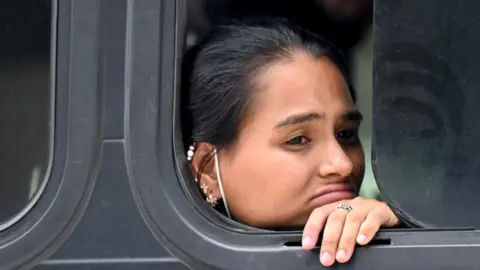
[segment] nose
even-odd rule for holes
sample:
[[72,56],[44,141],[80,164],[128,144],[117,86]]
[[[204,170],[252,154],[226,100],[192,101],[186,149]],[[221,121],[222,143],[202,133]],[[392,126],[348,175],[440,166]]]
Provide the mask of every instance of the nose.
[[336,141],[329,143],[327,147],[324,149],[321,161],[319,168],[319,173],[322,178],[326,179],[330,179],[333,181],[340,181],[351,174],[353,169],[353,164],[350,158],[340,144]]

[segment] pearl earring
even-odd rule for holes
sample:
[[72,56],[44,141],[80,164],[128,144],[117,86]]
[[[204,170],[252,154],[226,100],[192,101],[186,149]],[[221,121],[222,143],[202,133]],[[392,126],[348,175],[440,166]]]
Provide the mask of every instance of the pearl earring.
[[187,159],[189,162],[192,161],[194,154],[195,144],[192,144],[189,148],[187,152]]

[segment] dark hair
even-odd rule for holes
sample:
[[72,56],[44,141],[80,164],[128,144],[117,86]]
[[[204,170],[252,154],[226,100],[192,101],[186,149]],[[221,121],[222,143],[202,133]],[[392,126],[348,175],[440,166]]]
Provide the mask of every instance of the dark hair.
[[[269,67],[281,61],[290,60],[296,51],[306,53],[316,58],[327,57],[333,61],[341,71],[348,83],[347,71],[343,56],[333,45],[320,37],[303,29],[284,19],[272,18],[258,18],[231,22],[227,24],[214,26],[201,41],[188,51],[184,58],[182,87],[183,91],[182,104],[182,122],[186,146],[194,142],[209,142],[219,149],[231,146],[237,138],[241,124],[255,88],[256,76]],[[349,83],[350,93],[355,101],[355,92]]]

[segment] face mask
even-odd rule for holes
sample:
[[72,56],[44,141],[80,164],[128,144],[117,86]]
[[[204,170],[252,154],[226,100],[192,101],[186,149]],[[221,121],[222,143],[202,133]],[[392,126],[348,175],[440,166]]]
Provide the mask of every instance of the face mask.
[[226,213],[229,219],[231,216],[228,206],[226,197],[224,191],[221,178],[219,166],[219,160],[216,147],[214,150],[215,168],[216,171],[219,187]]

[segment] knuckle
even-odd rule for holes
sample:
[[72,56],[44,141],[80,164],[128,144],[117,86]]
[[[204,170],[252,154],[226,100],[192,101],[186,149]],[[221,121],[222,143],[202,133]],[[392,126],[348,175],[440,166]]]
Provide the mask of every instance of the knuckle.
[[356,239],[357,232],[353,233],[354,232],[347,234],[343,234],[341,239],[340,242],[339,246],[346,249],[348,248],[355,243]]
[[315,234],[315,233],[320,231],[321,229],[319,224],[314,224],[310,223],[310,224],[307,223],[304,228],[303,233],[303,234],[308,236],[309,235]]
[[373,221],[373,222],[364,223],[364,225],[362,229],[362,232],[365,234],[373,234],[377,232],[379,230],[380,226],[379,222],[377,222]]
[[326,216],[326,214],[324,209],[320,207],[321,208],[316,208],[311,212],[310,217],[311,220],[317,220],[317,221],[322,219],[322,218]]
[[377,203],[376,208],[385,209],[390,209],[388,205],[384,202],[379,202],[378,200]]
[[311,223],[307,223],[304,228],[304,235],[311,235],[316,234],[320,232],[322,228],[320,223],[316,223],[310,222]]
[[328,218],[328,223],[331,224],[343,223],[345,219],[345,213],[342,213],[345,211],[335,211],[331,213]]
[[347,215],[346,222],[348,223],[352,223],[357,224],[363,222],[365,219],[365,215],[357,211],[352,211]]
[[313,210],[309,217],[305,226],[307,228],[319,228],[324,222],[326,216],[323,211],[317,208],[318,209]]
[[325,249],[335,249],[337,247],[338,241],[337,239],[333,238],[327,238],[329,237],[322,239],[322,243],[321,247]]
[[305,225],[304,230],[304,235],[308,235],[310,236],[318,234],[322,229],[324,227],[326,215],[325,215],[323,210],[319,208],[313,210]]
[[369,212],[369,216],[373,219],[377,220],[381,219],[387,209],[386,209],[382,207],[375,207]]

